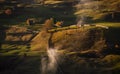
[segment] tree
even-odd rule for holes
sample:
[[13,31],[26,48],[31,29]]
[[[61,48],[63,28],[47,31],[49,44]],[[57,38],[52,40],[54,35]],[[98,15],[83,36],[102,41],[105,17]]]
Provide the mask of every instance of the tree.
[[43,29],[46,30],[53,28],[54,23],[54,19],[52,18],[48,19],[47,19],[44,24]]
[[5,14],[10,15],[12,14],[12,9],[6,9],[5,12]]
[[29,25],[34,25],[36,21],[35,20],[34,18],[29,18],[26,20],[26,24]]

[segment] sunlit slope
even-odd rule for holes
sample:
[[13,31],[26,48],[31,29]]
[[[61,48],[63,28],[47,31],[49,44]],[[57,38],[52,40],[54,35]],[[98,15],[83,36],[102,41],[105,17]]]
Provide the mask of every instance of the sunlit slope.
[[[47,49],[48,45],[48,39],[54,46],[54,48],[67,50],[72,51],[80,51],[85,50],[92,49],[92,47],[96,47],[97,45],[98,49],[102,49],[103,45],[104,47],[104,42],[103,38],[104,40],[103,33],[104,29],[103,28],[89,27],[83,27],[81,28],[75,29],[71,29],[58,31],[53,33],[51,39],[49,39],[49,37],[51,33],[41,32],[31,41],[31,46],[32,48],[30,49],[35,50],[40,50]],[[98,45],[100,44],[101,46]]]
[[31,40],[33,38],[38,34],[36,33],[32,30],[25,28],[27,27],[22,27],[15,25],[17,26],[13,26],[9,27],[5,30],[1,30],[1,32],[0,39],[1,37],[0,41],[2,41],[1,49],[0,52],[1,54],[0,55],[6,55],[19,54],[21,52],[23,52],[29,48],[29,43]]

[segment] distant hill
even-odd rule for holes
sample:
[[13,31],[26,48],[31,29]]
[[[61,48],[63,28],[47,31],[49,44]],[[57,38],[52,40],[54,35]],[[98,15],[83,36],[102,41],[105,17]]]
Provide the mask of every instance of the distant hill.
[[[66,0],[68,1],[64,0],[41,0],[41,1],[39,0],[40,1],[36,0],[1,0],[0,3],[4,2],[6,2],[0,5],[1,6],[0,8],[3,9],[2,7],[4,6],[4,9],[7,5],[9,8],[8,4],[9,2],[10,6],[12,6],[17,5],[13,3],[15,2],[18,3],[22,3],[26,5],[22,5],[25,6],[26,6],[27,3],[28,5],[33,4],[41,4],[42,1],[43,4],[44,5],[53,5],[53,7],[61,7],[63,6],[64,8],[64,4],[65,5],[69,7],[68,8],[71,8],[71,10],[75,11],[74,12],[73,14],[79,18],[79,17],[84,16],[86,18],[87,22],[92,21],[100,20],[105,21],[120,21],[120,0],[108,0],[110,1],[106,0]],[[73,8],[70,7],[69,6],[72,6]],[[13,4],[10,4],[11,3]]]
[[77,12],[76,10],[75,15],[79,16],[83,16],[89,19],[90,18],[92,18],[92,20],[98,20],[98,19],[110,21],[117,20],[115,21],[120,21],[119,17],[120,15],[120,7],[119,3],[120,5],[120,0],[108,0],[110,1],[106,0],[84,0],[86,1],[82,0],[84,1],[81,0],[80,3],[75,6],[77,8]]

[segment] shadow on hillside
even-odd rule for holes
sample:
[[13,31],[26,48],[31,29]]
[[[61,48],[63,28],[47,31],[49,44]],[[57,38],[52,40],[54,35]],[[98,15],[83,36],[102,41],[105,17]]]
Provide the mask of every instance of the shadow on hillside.
[[5,27],[1,25],[0,26],[0,49],[2,49],[2,47],[1,47],[5,40],[6,36],[6,31],[4,31],[8,28],[6,27]]
[[40,65],[41,61],[40,63],[40,57],[38,56],[0,56],[0,74],[40,74],[40,70],[41,64]]
[[24,45],[30,42],[28,41],[5,41],[4,44],[17,45]]
[[115,47],[116,45],[119,46],[120,46],[120,36],[119,31],[120,33],[120,28],[109,28],[109,30],[105,33],[106,41],[107,45],[111,48]]

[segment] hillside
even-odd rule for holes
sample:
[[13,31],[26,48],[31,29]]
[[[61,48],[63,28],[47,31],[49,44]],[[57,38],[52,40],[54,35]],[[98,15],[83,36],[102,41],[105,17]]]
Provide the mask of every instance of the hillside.
[[51,48],[58,50],[58,54],[62,54],[60,55],[62,58],[62,63],[60,63],[60,68],[63,70],[60,70],[64,73],[74,74],[75,73],[77,74],[82,73],[86,73],[88,74],[92,72],[92,73],[96,73],[107,74],[112,73],[110,72],[117,74],[115,73],[119,72],[119,62],[120,58],[119,53],[119,48],[113,46],[112,49],[106,43],[107,40],[104,34],[109,30],[104,29],[104,28],[92,26],[91,27],[87,26],[89,27],[83,27],[75,29],[69,29],[57,31],[55,32],[47,33],[44,31],[40,32],[31,42],[31,46],[33,51],[46,51],[46,49],[50,47]]
[[[14,54],[18,53],[22,51],[24,51],[30,47],[29,42],[30,44],[30,42],[38,33],[36,31],[28,29],[27,27],[21,27],[17,25],[16,26],[12,26],[5,29],[1,30],[0,35],[0,39],[1,37],[0,42],[1,43],[0,50],[1,48],[0,53],[3,54],[1,53],[6,54],[4,53],[9,54]],[[5,27],[0,27],[1,29]]]
[[104,38],[102,36],[102,28],[94,28],[84,27],[86,28],[82,27],[84,28],[72,29],[64,30],[56,32],[51,33],[47,33],[43,31],[38,34],[31,42],[31,46],[34,48],[31,50],[39,50],[46,49],[46,46],[47,48],[49,44],[48,44],[49,42],[48,41],[52,42],[51,43],[52,45],[53,43],[54,47],[62,50],[73,51],[78,51],[91,49],[95,44],[98,45],[99,45],[99,43],[103,42],[103,45],[101,47],[105,46],[104,45]]
[[[10,49],[9,51],[6,51],[9,56],[3,56],[7,54],[5,54],[0,56],[2,61],[0,61],[0,66],[1,64],[0,70],[2,74],[7,74],[11,73],[18,74],[24,73],[22,74],[37,74],[41,73],[41,66],[42,66],[41,62],[44,57],[47,57],[47,53],[46,50],[48,47],[56,49],[58,49],[59,58],[62,58],[57,62],[59,65],[59,69],[57,72],[57,74],[61,73],[62,71],[62,74],[74,74],[87,73],[85,74],[93,73],[108,74],[112,72],[112,73],[116,74],[119,72],[120,68],[120,62],[119,64],[120,58],[119,51],[119,47],[113,47],[112,49],[106,46],[106,37],[103,33],[108,32],[109,28],[108,30],[104,28],[93,26],[87,26],[85,27],[69,29],[71,27],[67,27],[66,30],[64,27],[60,29],[61,28],[57,28],[55,32],[53,29],[53,32],[48,33],[45,31],[43,31],[39,32],[39,34],[31,40],[30,44],[31,46],[30,51],[26,51],[27,48],[23,46],[20,46],[23,48],[21,49],[19,44],[19,49],[17,48]],[[22,28],[22,30],[15,31],[18,32],[26,32],[26,28]],[[12,31],[10,30],[14,28],[11,28],[6,32],[10,32]],[[12,46],[8,48],[15,47],[13,46]],[[21,37],[25,37],[27,36],[23,36]]]

